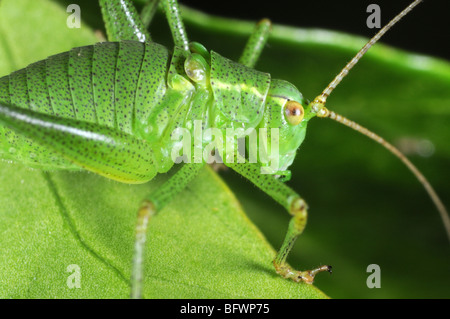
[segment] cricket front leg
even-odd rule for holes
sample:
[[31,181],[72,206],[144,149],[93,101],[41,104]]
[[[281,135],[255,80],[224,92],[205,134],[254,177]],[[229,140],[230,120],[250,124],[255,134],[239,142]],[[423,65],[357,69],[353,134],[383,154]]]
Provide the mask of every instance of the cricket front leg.
[[292,280],[296,282],[304,282],[309,284],[313,283],[316,274],[323,271],[327,271],[331,273],[331,266],[325,265],[310,270],[302,271],[297,271],[290,268],[286,261],[288,255],[294,245],[295,241],[302,233],[306,225],[307,219],[307,206],[304,200],[297,195],[295,197],[291,197],[291,203],[288,212],[292,215],[284,241],[273,262],[275,268],[278,273],[284,277]]
[[[113,1],[109,0],[99,0],[106,31],[109,41],[115,41],[130,40],[142,42],[151,41],[150,35],[141,19],[141,18],[133,4],[130,0]],[[154,0],[153,1],[156,6],[158,1]],[[149,24],[149,21],[145,22]]]
[[248,67],[253,68],[257,62],[267,42],[271,27],[271,21],[267,19],[264,19],[257,23],[255,28],[247,42],[243,52],[238,62]]
[[161,4],[164,9],[169,26],[171,31],[175,46],[182,48],[186,54],[190,54],[189,42],[185,27],[181,17],[181,14],[178,2],[177,0],[162,0]]
[[302,271],[298,271],[293,269],[288,265],[286,260],[293,247],[296,240],[302,233],[306,225],[307,219],[307,204],[296,192],[271,175],[265,174],[261,174],[260,165],[250,163],[238,164],[233,164],[227,163],[227,165],[238,173],[245,177],[283,206],[292,217],[289,223],[288,229],[284,241],[273,262],[276,270],[280,275],[296,282],[304,282],[309,284],[313,283],[315,275],[320,272],[327,271],[331,273],[331,266],[325,265],[310,270]]
[[160,187],[143,200],[139,209],[138,214],[135,232],[135,242],[131,280],[131,297],[134,299],[142,298],[144,265],[144,256],[145,244],[147,236],[148,225],[152,217],[156,214],[182,191],[192,179],[197,175],[199,171],[204,165],[203,163],[194,163],[190,164],[185,164],[168,180]]

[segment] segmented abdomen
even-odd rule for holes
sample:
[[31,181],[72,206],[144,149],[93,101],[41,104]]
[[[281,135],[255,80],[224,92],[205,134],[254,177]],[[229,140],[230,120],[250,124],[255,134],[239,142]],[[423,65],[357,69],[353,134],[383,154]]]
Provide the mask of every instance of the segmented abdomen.
[[[106,126],[131,134],[135,134],[135,127],[147,121],[153,109],[164,96],[166,88],[166,76],[169,60],[169,55],[167,49],[155,43],[143,43],[132,41],[98,43],[91,46],[79,47],[32,64],[7,76],[0,78],[0,101],[31,110],[60,117],[76,119]],[[16,160],[30,166],[68,169],[77,167],[59,155],[16,133],[5,127],[0,127],[0,158]]]

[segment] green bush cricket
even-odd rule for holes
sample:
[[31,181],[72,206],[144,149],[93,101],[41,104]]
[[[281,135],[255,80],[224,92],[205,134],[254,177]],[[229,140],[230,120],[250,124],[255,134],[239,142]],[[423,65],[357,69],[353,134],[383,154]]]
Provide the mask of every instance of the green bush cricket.
[[[71,159],[70,164],[68,164],[62,160],[57,165],[53,158],[55,155],[49,156],[52,157],[48,160],[44,159],[39,159],[39,163],[49,164],[51,166],[59,166],[65,168],[71,168],[72,163],[75,162],[79,163],[82,166],[86,166],[92,170],[96,172],[101,173],[107,175],[111,178],[111,175],[116,179],[127,182],[136,181],[136,177],[139,176],[139,180],[142,176],[144,181],[147,178],[152,178],[155,171],[149,170],[145,165],[141,165],[138,159],[133,160],[129,163],[136,163],[137,167],[134,168],[128,172],[123,171],[120,167],[120,165],[114,164],[116,160],[109,159],[104,162],[97,163],[96,159],[88,158],[87,154],[82,154],[81,159],[74,157],[78,156],[78,149],[73,155],[69,156]],[[56,140],[59,133],[64,134],[67,132],[71,131],[71,129],[67,130],[58,128],[65,127],[74,128],[82,130],[90,133],[87,135],[94,135],[94,142],[99,140],[96,140],[96,134],[100,133],[100,135],[109,136],[114,136],[114,144],[121,145],[129,145],[130,140],[126,137],[124,137],[126,142],[125,144],[122,139],[123,135],[114,133],[111,129],[105,128],[100,128],[99,127],[100,131],[94,131],[98,128],[95,128],[91,125],[86,124],[86,125],[81,122],[76,123],[72,121],[68,120],[64,120],[52,119],[47,116],[41,116],[32,112],[27,113],[26,111],[21,110],[15,110],[14,108],[13,106],[8,106],[4,113],[6,117],[10,116],[10,118],[19,118],[23,116],[28,117],[28,120],[25,120],[28,125],[22,127],[22,130],[28,130],[33,123],[38,124],[44,122],[48,123],[54,120],[53,124],[51,125],[53,128],[57,127],[57,133],[50,134],[55,137],[54,140]],[[287,245],[278,256],[278,270],[285,275],[293,279],[297,280],[310,281],[309,276],[314,275],[314,271],[311,273],[300,273],[295,275],[295,277],[291,276],[291,272],[286,268],[284,266],[284,259],[287,253],[290,249]],[[303,215],[306,211],[304,206],[300,201],[295,201],[295,204],[292,205],[296,207],[295,211],[302,212],[298,216],[293,219],[300,218],[297,222],[293,222],[291,228],[290,233],[287,237],[286,244],[291,242],[291,239],[297,236],[297,232],[300,231],[298,227],[302,222],[303,218],[298,217]],[[142,212],[148,212],[153,209],[152,205],[155,205],[156,202],[161,201],[161,206],[166,202],[165,196],[170,193],[164,189],[161,190],[159,195],[156,195],[156,199],[152,198],[151,203],[147,202],[143,206]],[[290,103],[286,103],[286,109],[289,111],[287,117],[289,120],[292,116],[294,118],[298,116],[303,115],[300,107],[296,104]],[[298,196],[289,191],[285,190],[285,194],[279,200],[288,210],[292,212],[292,208],[291,204],[292,199],[290,196]],[[117,125],[126,132],[130,133],[132,130],[129,128],[126,120],[127,116],[122,114],[123,115],[115,115],[122,118],[119,122],[117,119]],[[177,77],[167,80],[172,84],[173,88],[184,87],[184,80]],[[229,165],[231,166],[245,175],[250,179],[255,178],[256,175],[252,173],[246,173],[246,169],[242,170],[237,166],[233,165]],[[179,179],[174,179],[172,184],[168,183],[168,190],[172,187],[177,186],[181,187],[183,184],[179,182],[185,179],[183,178]],[[59,62],[57,57],[52,57],[54,58],[49,59],[51,65],[55,61],[54,71],[54,75],[58,70]],[[105,156],[108,155],[108,150],[111,144],[110,145],[108,141],[104,146],[100,145],[98,146],[100,150],[104,147],[103,153]],[[12,82],[14,87],[20,92],[20,80],[16,81],[20,75],[17,75]],[[59,153],[66,153],[63,155],[67,155],[69,149],[64,146],[58,146],[52,145],[53,148],[58,149],[58,147],[63,147],[59,149]],[[180,40],[181,36],[176,34],[174,38],[178,38],[178,44],[182,47],[184,46],[186,52],[186,45],[187,41]],[[193,173],[189,173],[192,168],[186,168],[184,174],[182,170],[179,176],[185,176],[186,178]],[[86,134],[83,133],[82,140],[80,141],[77,140],[76,143],[82,143],[87,142],[86,147],[89,148],[89,144],[86,138]],[[136,261],[135,265],[137,268],[134,273],[137,275],[142,271],[140,263]],[[253,57],[246,61],[244,57],[243,62],[250,66],[256,61]],[[321,104],[319,100],[316,104],[318,109],[314,110],[317,114],[321,110],[325,110]],[[136,295],[139,295],[139,280],[135,280]],[[227,103],[223,103],[223,113],[229,112]],[[32,131],[31,135],[35,138],[39,138],[38,131]],[[73,50],[72,53],[74,57],[79,55],[81,51],[77,51]],[[140,150],[139,142],[137,142],[138,147],[134,149],[130,149],[131,152]],[[330,269],[327,267],[320,267],[316,270],[320,271]],[[296,126],[300,123],[295,120],[289,125]],[[62,145],[64,145],[66,137],[60,139],[61,143],[57,143]],[[221,75],[217,72],[217,76],[212,78],[216,79],[221,80]],[[44,139],[45,141],[48,132],[45,134],[41,135],[41,140]],[[40,76],[44,76],[36,71],[31,75]],[[282,192],[278,192],[271,196],[275,197],[279,196]],[[105,168],[109,165],[104,166],[104,164],[112,164],[113,168]],[[20,99],[20,94],[14,94],[14,98]],[[262,188],[265,188],[268,182],[269,181],[263,182]],[[267,91],[267,87],[262,87],[259,91]],[[41,68],[43,65],[34,65],[33,67],[37,68]],[[137,241],[137,249],[140,249],[139,239]],[[112,50],[121,50],[116,47],[112,46]],[[74,67],[72,72],[76,72],[79,68]],[[279,97],[280,94],[276,93],[271,95],[274,96]],[[213,59],[222,59],[218,56],[214,56]],[[88,86],[91,87],[95,87],[94,82]],[[214,93],[220,96],[220,90]],[[103,126],[108,126],[108,122],[106,121]],[[74,76],[70,70],[68,75]],[[118,95],[122,93],[118,91],[114,93]],[[38,150],[34,150],[35,154],[39,154]],[[55,94],[55,98],[60,93],[56,92]],[[324,116],[325,115],[329,114],[325,111],[323,112]],[[266,189],[269,193],[274,190]],[[202,48],[194,48],[201,51]],[[138,231],[139,237],[142,233]],[[136,256],[139,258],[139,254],[137,252]],[[145,169],[142,171],[138,171],[142,168]],[[14,126],[14,124],[9,123],[9,125]],[[295,150],[298,146],[297,144],[294,148]],[[44,154],[44,157],[49,155],[48,154]],[[174,68],[178,66],[173,64]],[[116,126],[111,124],[112,128]],[[16,129],[20,131],[20,130],[17,126]],[[175,30],[179,30],[178,26]],[[52,82],[50,85],[54,87]],[[127,160],[122,158],[119,160]],[[165,165],[161,164],[161,168]],[[193,78],[190,79],[195,82]],[[19,105],[20,101],[16,103]],[[279,186],[283,189],[285,187]],[[201,58],[199,63],[202,62]],[[126,146],[124,149],[127,151]],[[136,47],[140,47],[137,44]],[[183,98],[182,96],[177,98]],[[300,100],[299,96],[297,100]],[[11,111],[15,114],[11,114]],[[234,117],[233,120],[237,120]],[[187,164],[186,167],[190,167]],[[145,218],[143,222],[145,224]],[[74,75],[77,76],[82,76],[80,75]],[[48,76],[49,79],[52,77]],[[50,100],[52,97],[50,95]],[[255,45],[252,46],[255,48]],[[53,80],[49,80],[51,82]],[[37,92],[37,88],[35,92]],[[17,113],[13,112],[17,111]],[[257,184],[259,183],[255,181]],[[350,125],[354,126],[353,124]]]

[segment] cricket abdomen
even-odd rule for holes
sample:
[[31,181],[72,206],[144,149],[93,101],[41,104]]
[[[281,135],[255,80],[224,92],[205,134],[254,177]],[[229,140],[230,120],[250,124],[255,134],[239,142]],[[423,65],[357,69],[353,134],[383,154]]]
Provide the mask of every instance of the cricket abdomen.
[[[211,78],[200,82],[185,73],[186,56],[182,48],[175,47],[172,56],[164,46],[153,43],[144,43],[132,41],[98,43],[94,45],[76,48],[35,63],[0,79],[0,102],[46,115],[43,120],[67,126],[82,127],[95,133],[108,134],[127,150],[148,157],[142,164],[135,158],[118,155],[120,161],[104,154],[104,164],[100,164],[101,159],[94,159],[91,153],[96,154],[96,149],[107,146],[80,140],[74,146],[76,152],[64,145],[64,133],[53,131],[53,140],[28,127],[31,122],[18,124],[16,118],[10,120],[15,121],[0,127],[0,157],[20,162],[32,167],[52,169],[74,169],[85,168],[120,181],[133,182],[132,167],[138,167],[142,172],[136,172],[136,182],[145,181],[146,176],[150,179],[157,173],[167,172],[174,164],[173,148],[179,141],[172,139],[172,133],[179,128],[185,128],[191,136],[191,150],[195,137],[194,126],[195,121],[200,121],[202,130],[213,127],[223,130],[236,127],[243,128],[256,127],[263,115],[265,99],[270,86],[270,75],[245,67],[211,51],[211,59],[204,65]],[[140,145],[135,149],[127,149],[126,137]],[[33,118],[32,113],[27,113],[28,118]],[[144,169],[147,164],[153,167]]]
[[[91,46],[79,47],[32,64],[7,76],[0,78],[0,101],[11,105],[60,118],[72,119],[104,126],[135,137],[137,128],[148,122],[150,116],[166,92],[166,76],[169,58],[167,49],[155,43],[143,43],[132,41],[98,43]],[[59,169],[75,169],[79,167],[58,152],[6,127],[0,126],[0,157],[6,159],[20,162],[33,167]]]

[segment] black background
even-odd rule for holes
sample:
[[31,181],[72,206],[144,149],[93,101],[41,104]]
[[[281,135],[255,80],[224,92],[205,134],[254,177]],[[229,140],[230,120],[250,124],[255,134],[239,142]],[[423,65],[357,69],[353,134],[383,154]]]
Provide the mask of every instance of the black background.
[[[224,1],[188,0],[183,1],[181,3],[208,13],[233,18],[255,20],[263,18],[270,18],[273,23],[312,28],[323,28],[370,37],[376,33],[375,29],[369,29],[366,25],[366,19],[371,14],[366,12],[368,5],[372,3],[380,5],[381,11],[381,23],[383,27],[392,18],[412,2],[409,0],[318,0],[312,1],[303,0],[295,1],[291,0],[261,1],[231,0]],[[441,57],[450,60],[450,0],[425,0],[398,24],[382,38],[382,42],[415,52]]]

